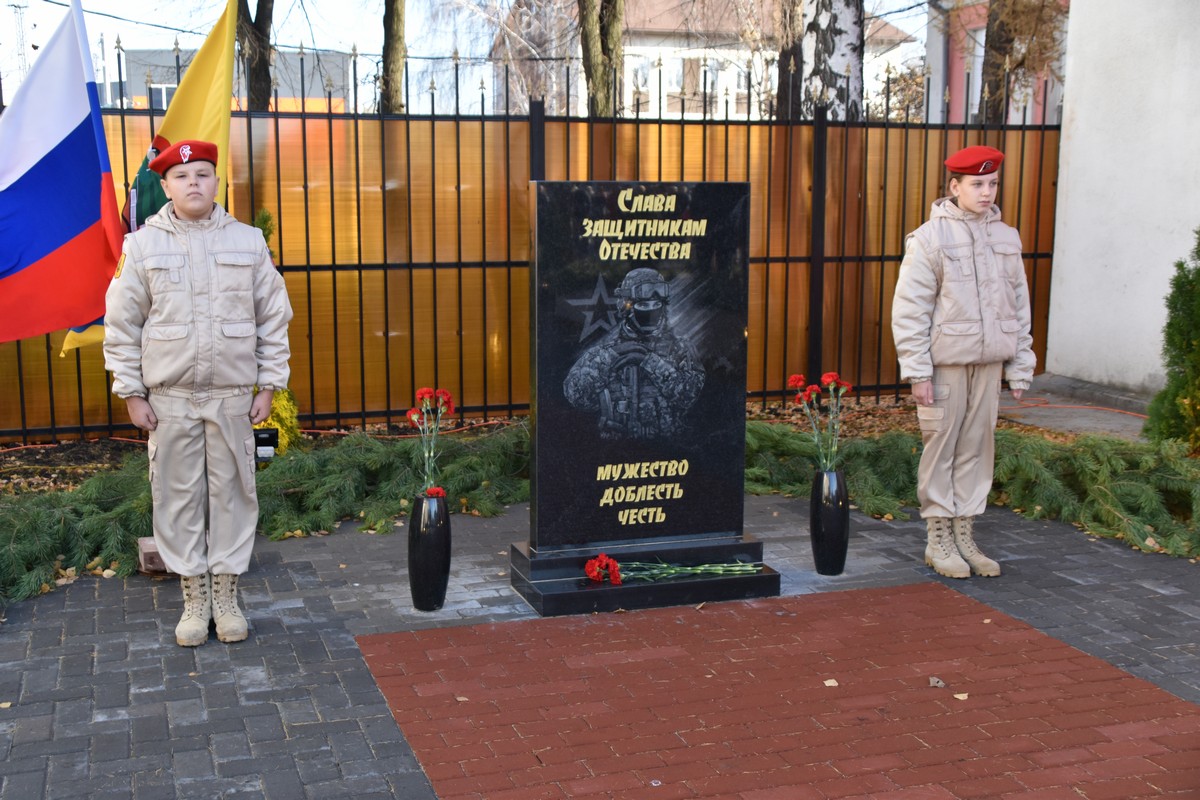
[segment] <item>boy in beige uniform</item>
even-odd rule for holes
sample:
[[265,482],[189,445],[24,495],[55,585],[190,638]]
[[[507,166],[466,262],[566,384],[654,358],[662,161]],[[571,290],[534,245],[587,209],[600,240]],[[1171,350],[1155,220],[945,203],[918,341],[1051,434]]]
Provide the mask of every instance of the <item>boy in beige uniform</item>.
[[125,399],[132,424],[148,432],[155,542],[166,566],[181,576],[185,610],[176,628],[177,643],[184,647],[206,643],[213,618],[221,642],[236,642],[248,637],[247,623],[237,603],[237,577],[248,569],[258,517],[255,483],[255,448],[252,426],[269,417],[274,390],[284,388],[289,378],[287,326],[292,314],[283,279],[274,267],[260,230],[239,222],[215,204],[217,149],[212,143],[185,140],[163,151],[149,166],[160,175],[169,202],[138,231],[125,237],[123,254],[106,296],[104,351],[115,394]]
[[947,577],[999,576],[1000,565],[983,554],[973,540],[973,518],[984,512],[994,473],[994,437],[1002,375],[1018,401],[1029,386],[1036,361],[1032,348],[1030,307],[1019,233],[1001,221],[996,199],[1003,153],[993,148],[976,145],[957,152],[944,162],[950,173],[950,196],[934,202],[929,220],[909,236],[894,298],[892,324],[902,379],[911,382],[924,444],[918,475],[919,511],[929,526],[925,562]]

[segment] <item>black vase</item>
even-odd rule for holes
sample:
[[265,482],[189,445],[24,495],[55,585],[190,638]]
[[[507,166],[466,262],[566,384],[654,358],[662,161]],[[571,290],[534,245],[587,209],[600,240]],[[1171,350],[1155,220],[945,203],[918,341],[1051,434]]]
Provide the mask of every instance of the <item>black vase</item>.
[[826,471],[818,470],[814,477],[811,495],[810,512],[810,536],[817,573],[823,575],[838,575],[843,572],[847,555],[849,539],[849,498],[843,474],[840,470]]
[[448,509],[445,498],[420,496],[415,499],[410,519],[408,546],[408,572],[413,606],[420,611],[435,611],[443,607],[447,590],[451,557],[451,531]]

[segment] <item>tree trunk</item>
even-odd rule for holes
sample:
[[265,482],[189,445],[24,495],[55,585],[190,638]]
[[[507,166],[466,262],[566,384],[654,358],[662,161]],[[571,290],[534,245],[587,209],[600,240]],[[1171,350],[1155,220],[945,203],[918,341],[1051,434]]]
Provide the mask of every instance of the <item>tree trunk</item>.
[[583,67],[590,97],[589,113],[599,116],[613,115],[617,102],[614,76],[620,74],[623,48],[624,0],[577,0],[578,4]]
[[776,112],[779,120],[798,120],[804,118],[804,57],[802,44],[803,28],[803,10],[804,0],[784,0],[779,7],[779,21],[778,36],[780,47],[777,64],[777,79]]
[[380,93],[380,110],[384,113],[395,114],[404,112],[404,77],[406,56],[405,27],[405,0],[385,0],[385,5],[383,22],[384,28],[383,59]]
[[986,96],[986,101],[981,101],[984,123],[1003,124],[1007,110],[1008,89],[1005,65],[1013,49],[1014,36],[1008,23],[1009,0],[991,0],[987,17],[982,75],[981,98]]
[[781,121],[805,119],[802,44],[798,39],[791,47],[781,48],[777,65],[777,86],[775,100],[775,115]]
[[863,0],[804,0],[803,23],[802,99],[805,115],[811,117],[815,104],[827,97],[832,119],[855,121],[862,118],[864,27],[864,13]]
[[271,55],[270,36],[273,13],[273,0],[257,0],[257,8],[253,21],[250,17],[249,0],[238,0],[237,37],[245,63],[248,109],[252,111],[268,111],[272,97]]

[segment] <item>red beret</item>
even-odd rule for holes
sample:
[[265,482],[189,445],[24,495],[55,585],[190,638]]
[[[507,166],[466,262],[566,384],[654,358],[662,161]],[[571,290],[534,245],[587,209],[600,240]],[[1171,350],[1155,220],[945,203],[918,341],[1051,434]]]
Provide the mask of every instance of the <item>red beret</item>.
[[218,158],[218,150],[216,144],[195,140],[184,140],[166,148],[150,162],[149,168],[156,173],[164,177],[166,172],[173,166],[196,161],[207,161],[216,166]]
[[951,172],[968,175],[983,175],[995,172],[1000,168],[1005,155],[1000,151],[992,147],[977,145],[960,150],[945,160],[944,164]]

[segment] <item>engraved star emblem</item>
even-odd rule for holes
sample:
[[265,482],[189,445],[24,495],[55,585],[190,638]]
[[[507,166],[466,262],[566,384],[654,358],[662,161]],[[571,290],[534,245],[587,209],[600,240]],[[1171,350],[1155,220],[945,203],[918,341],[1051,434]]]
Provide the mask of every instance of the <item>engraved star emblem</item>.
[[597,330],[609,331],[615,326],[615,300],[609,295],[602,276],[597,276],[596,285],[591,295],[584,299],[569,299],[565,302],[577,309],[584,319],[584,324],[579,339],[581,343]]

